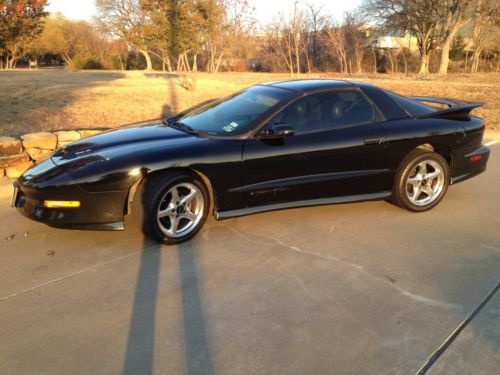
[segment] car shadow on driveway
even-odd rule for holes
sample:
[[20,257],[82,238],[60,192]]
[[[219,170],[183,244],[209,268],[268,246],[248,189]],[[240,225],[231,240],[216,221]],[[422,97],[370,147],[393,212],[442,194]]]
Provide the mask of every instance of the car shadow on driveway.
[[132,316],[129,328],[128,338],[123,371],[124,375],[139,374],[154,374],[154,357],[156,340],[164,338],[155,336],[156,327],[155,325],[158,300],[158,294],[161,266],[161,255],[163,251],[178,251],[180,284],[181,288],[185,368],[188,374],[202,373],[210,375],[214,373],[207,334],[201,294],[198,281],[197,250],[192,242],[174,247],[164,247],[145,240],[141,256],[140,265],[133,304]]
[[[214,374],[207,336],[202,302],[200,294],[196,256],[197,250],[194,241],[170,247],[162,246],[144,238],[130,324],[123,371],[124,375],[141,374],[154,374],[154,356],[156,339],[164,339],[156,337],[156,314],[158,302],[158,295],[161,267],[161,255],[163,251],[178,251],[179,273],[182,304],[185,367],[188,374],[200,373],[209,374]],[[173,110],[178,109],[178,99],[174,83],[169,79],[169,86],[171,95],[169,104],[165,104],[162,109],[164,116],[171,114]],[[139,189],[138,193],[144,206],[146,196],[141,192],[148,191],[146,179],[144,189]],[[144,212],[136,212],[138,222],[145,226]],[[158,317],[162,320],[169,317]]]

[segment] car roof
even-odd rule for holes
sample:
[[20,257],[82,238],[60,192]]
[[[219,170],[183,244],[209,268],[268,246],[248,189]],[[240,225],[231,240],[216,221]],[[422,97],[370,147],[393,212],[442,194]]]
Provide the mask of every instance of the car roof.
[[321,79],[299,79],[297,80],[280,81],[261,84],[270,87],[274,87],[295,92],[299,95],[307,95],[322,92],[329,90],[342,89],[352,89],[357,88],[362,89],[365,94],[372,100],[387,120],[407,118],[410,117],[384,90],[372,84],[361,82],[355,82],[343,80]]
[[358,86],[354,83],[349,81],[342,80],[320,79],[299,79],[297,80],[293,80],[273,82],[264,84],[264,85],[276,87],[306,93],[328,89],[341,88],[350,88]]

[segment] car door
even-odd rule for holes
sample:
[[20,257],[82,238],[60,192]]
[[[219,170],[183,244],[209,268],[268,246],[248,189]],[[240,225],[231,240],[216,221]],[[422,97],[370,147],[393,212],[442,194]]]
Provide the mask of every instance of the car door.
[[258,135],[246,140],[244,144],[242,168],[243,197],[248,207],[332,197],[345,197],[363,194],[375,193],[379,191],[385,156],[384,146],[385,132],[375,120],[375,108],[359,89],[351,89],[309,95],[291,104],[274,117],[267,126],[282,124],[293,127],[294,135],[275,138],[262,137]]

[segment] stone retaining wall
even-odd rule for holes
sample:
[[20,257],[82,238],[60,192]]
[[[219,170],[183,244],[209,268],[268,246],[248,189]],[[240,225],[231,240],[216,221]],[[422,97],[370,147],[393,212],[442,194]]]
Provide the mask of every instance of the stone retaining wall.
[[23,172],[34,164],[42,161],[50,157],[54,150],[71,142],[97,134],[102,130],[90,130],[79,130],[30,133],[22,135],[19,139],[11,137],[0,137],[0,177],[15,178],[19,177]]

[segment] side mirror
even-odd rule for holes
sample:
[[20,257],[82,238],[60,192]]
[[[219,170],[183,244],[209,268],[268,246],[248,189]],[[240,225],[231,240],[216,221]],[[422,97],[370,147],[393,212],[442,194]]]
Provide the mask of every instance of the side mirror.
[[264,131],[259,134],[259,138],[269,139],[272,138],[280,138],[284,137],[293,136],[295,133],[293,128],[291,125],[284,123],[276,123],[268,126]]

